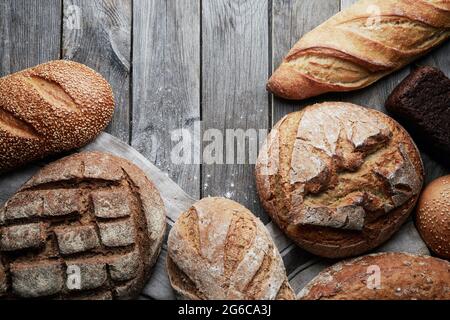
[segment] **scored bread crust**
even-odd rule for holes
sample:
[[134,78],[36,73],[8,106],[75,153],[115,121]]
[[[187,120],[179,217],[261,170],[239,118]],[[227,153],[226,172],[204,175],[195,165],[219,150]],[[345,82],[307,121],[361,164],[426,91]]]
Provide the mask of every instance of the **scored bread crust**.
[[83,146],[95,138],[107,125],[111,120],[114,110],[114,98],[110,84],[99,74],[85,65],[67,60],[59,60],[42,64],[5,77],[0,78],[0,173],[20,166],[31,161],[37,160],[49,155],[78,148]]
[[[155,186],[138,167],[124,159],[100,152],[84,152],[61,159],[44,167],[14,194],[0,210],[0,299],[33,298],[39,297],[57,299],[129,299],[139,296],[148,279],[161,249],[166,227],[164,204]],[[71,290],[67,285],[66,269],[73,265],[81,267],[81,289]],[[40,236],[33,230],[39,230]]]
[[263,207],[285,233],[301,247],[317,255],[332,258],[355,256],[378,246],[391,237],[407,219],[417,200],[423,183],[424,169],[418,150],[408,133],[394,120],[380,112],[347,103],[332,102],[314,105],[288,115],[278,122],[268,137],[259,155],[256,166],[256,185]]
[[289,99],[303,99],[329,92],[349,91],[364,88],[390,73],[403,67],[418,57],[423,55],[449,38],[450,34],[450,2],[434,0],[362,0],[337,14],[301,38],[293,47],[268,82],[267,88],[276,95]]
[[168,247],[167,268],[171,285],[181,298],[193,300],[249,300],[294,299],[295,295],[288,282],[282,259],[265,226],[251,212],[241,205],[233,201],[222,198],[206,198],[197,202],[186,212],[180,216],[170,232],[168,240]]
[[378,253],[338,263],[324,270],[311,281],[298,295],[298,299],[303,300],[446,300],[450,299],[450,262],[427,256],[421,256],[405,253]]

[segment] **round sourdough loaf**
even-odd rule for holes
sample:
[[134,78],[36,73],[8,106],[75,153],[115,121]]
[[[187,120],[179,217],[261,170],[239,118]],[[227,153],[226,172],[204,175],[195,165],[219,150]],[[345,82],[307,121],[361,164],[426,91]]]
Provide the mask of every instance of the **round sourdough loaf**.
[[70,61],[60,60],[50,62],[4,77],[0,79],[0,173],[23,165],[31,161],[37,160],[49,155],[78,148],[85,145],[95,138],[107,125],[111,120],[114,110],[114,98],[110,84],[99,74],[85,65]]
[[450,262],[427,256],[420,256],[404,253],[381,253],[361,257],[339,263],[323,271],[310,282],[298,295],[299,300],[446,300],[450,299]]
[[424,171],[419,152],[407,132],[395,121],[381,112],[342,102],[331,102],[312,106],[286,116],[274,127],[260,153],[256,167],[257,187],[263,206],[283,231],[301,247],[317,255],[333,258],[358,255],[378,246],[389,238],[404,223],[415,204],[422,186]]
[[21,298],[84,299],[126,299],[136,297],[141,291],[149,277],[152,268],[159,254],[165,231],[165,209],[158,191],[141,170],[126,160],[103,153],[92,152],[77,154],[57,161],[43,168],[22,187],[0,210],[0,298],[12,299]]
[[434,252],[439,256],[446,259],[450,259],[450,176],[446,176],[435,180],[425,188],[418,202],[416,220],[416,224],[422,237],[430,248]]
[[171,285],[182,298],[194,300],[239,299],[259,300],[274,299],[294,299],[295,295],[288,282],[282,259],[265,226],[251,212],[241,205],[233,201],[221,198],[206,198],[194,204],[187,212],[181,215],[171,230],[168,241],[168,250],[167,267]]

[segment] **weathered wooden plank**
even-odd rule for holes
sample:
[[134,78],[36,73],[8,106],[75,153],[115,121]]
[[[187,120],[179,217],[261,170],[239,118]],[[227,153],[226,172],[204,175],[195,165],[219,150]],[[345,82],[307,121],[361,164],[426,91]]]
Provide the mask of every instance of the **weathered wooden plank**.
[[[272,20],[272,67],[274,71],[281,63],[284,57],[295,43],[306,33],[313,29],[339,11],[339,0],[284,0],[280,1],[273,1]],[[273,108],[272,113],[273,125],[285,115],[292,112],[297,111],[303,107],[313,103],[318,100],[325,99],[326,95],[318,98],[301,101],[290,101],[274,97],[273,100]]]
[[[184,140],[191,151],[191,157],[185,161],[179,163],[178,159],[173,160],[174,147],[180,142],[180,138],[174,130],[185,129],[193,140],[198,138],[194,132],[200,118],[200,5],[199,1],[184,0],[169,0],[165,1],[153,0],[135,0],[133,8],[133,81],[132,145],[161,169],[166,172],[187,192],[197,199],[200,195],[200,166],[193,155],[199,151],[199,146],[188,142],[188,136],[184,136]],[[184,149],[186,157],[189,151]]]
[[116,103],[116,110],[112,121],[107,131],[124,141],[129,142],[130,100],[131,18],[132,12],[131,1],[121,0],[103,0],[99,1],[79,0],[63,0],[63,11],[62,58],[76,61],[86,64],[100,73],[111,83],[114,92]]
[[0,2],[0,75],[4,75],[51,60],[58,59],[60,54],[61,2],[58,0],[6,0]]
[[[203,1],[202,16],[202,89],[202,112],[205,137],[214,141],[214,133],[225,136],[227,128],[238,134],[236,128],[258,135],[259,129],[267,129],[269,124],[269,101],[265,86],[269,69],[268,54],[268,0],[210,0]],[[203,196],[224,196],[238,201],[264,220],[268,220],[261,208],[256,191],[254,173],[254,164],[257,154],[249,155],[252,148],[246,146],[246,161],[237,161],[238,156],[237,149],[246,145],[257,146],[256,139],[248,139],[246,143],[231,138],[218,145],[219,155],[216,159],[205,159],[202,169],[203,187]],[[210,155],[211,142],[205,142],[204,147],[204,155]],[[232,150],[236,151],[229,164],[224,165],[231,156]],[[216,141],[223,141],[220,136]],[[224,149],[223,159],[220,155]]]

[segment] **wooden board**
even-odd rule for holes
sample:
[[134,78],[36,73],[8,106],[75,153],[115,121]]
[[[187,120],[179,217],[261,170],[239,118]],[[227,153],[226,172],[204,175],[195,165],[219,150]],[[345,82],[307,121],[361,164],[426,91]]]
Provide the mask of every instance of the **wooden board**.
[[60,55],[61,21],[61,0],[6,0],[0,2],[0,76],[6,75],[50,60],[58,59]]
[[130,82],[131,60],[131,24],[132,14],[131,1],[111,0],[102,0],[98,1],[86,0],[63,0],[62,43],[61,52],[62,58],[76,61],[85,64],[101,73],[110,83],[114,93],[116,104],[116,110],[112,121],[107,131],[115,136],[128,143],[130,139],[129,135],[130,127]]
[[[203,129],[205,133],[212,133],[207,137],[203,151],[207,153],[209,144],[214,142],[214,133],[218,132],[225,135],[227,129],[241,129],[245,131],[249,129],[267,129],[269,124],[268,95],[264,87],[268,76],[268,0],[247,0],[243,1],[229,0],[209,0],[202,2],[202,110]],[[205,162],[202,167],[202,196],[226,196],[246,205],[250,210],[267,222],[267,215],[263,214],[256,192],[254,173],[254,167],[251,163],[255,163],[256,155],[250,160],[248,156],[242,163],[225,164],[227,156],[237,160],[237,150],[234,158],[224,152],[223,157],[215,159],[220,163],[209,164]],[[230,139],[226,139],[225,143],[234,144],[236,150],[239,142],[235,143]],[[224,146],[220,145],[216,148],[224,151]],[[239,146],[244,146],[246,142],[241,142]]]
[[197,199],[200,195],[200,165],[195,155],[200,153],[200,144],[187,144],[192,147],[190,160],[182,163],[175,163],[171,160],[174,147],[178,144],[179,138],[174,130],[182,129],[187,131],[193,140],[199,138],[196,129],[196,125],[200,119],[200,2],[189,0],[135,0],[133,7],[133,71],[132,138],[131,145],[138,150],[176,181],[184,190]]
[[[167,175],[134,149],[120,140],[106,133],[102,133],[96,140],[80,151],[98,151],[107,152],[117,156],[125,158],[131,161],[144,171],[155,184],[161,193],[167,213],[168,230],[180,214],[188,209],[196,200],[188,195],[173,181]],[[280,251],[287,268],[289,279],[296,292],[301,290],[307,278],[313,275],[319,266],[329,265],[332,261],[322,261],[310,255],[302,255],[298,254],[299,249],[291,244],[273,224],[269,222],[267,226],[277,247]],[[143,296],[155,299],[174,299],[175,295],[170,286],[165,268],[165,261],[167,254],[165,243],[152,275],[143,292]],[[378,250],[387,251],[403,251],[424,254],[430,254],[420,238],[412,223],[406,225],[385,245]],[[30,165],[23,169],[2,176],[0,180],[0,206],[15,193],[17,189],[50,160],[46,160],[36,164]],[[302,260],[297,259],[304,256]]]

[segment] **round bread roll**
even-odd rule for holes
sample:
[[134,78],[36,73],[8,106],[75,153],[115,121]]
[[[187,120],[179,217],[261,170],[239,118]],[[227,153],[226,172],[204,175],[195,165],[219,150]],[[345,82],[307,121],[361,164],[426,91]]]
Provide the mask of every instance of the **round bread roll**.
[[450,262],[427,256],[420,256],[404,253],[381,253],[369,255],[338,263],[331,267],[324,270],[311,281],[298,295],[299,300],[446,300],[450,299]]
[[42,169],[24,185],[0,210],[0,298],[10,299],[27,298],[68,299],[127,299],[137,297],[148,280],[152,268],[159,254],[165,232],[165,209],[159,193],[152,183],[140,169],[126,160],[105,153],[91,152],[77,154],[52,163]]
[[407,132],[395,121],[381,112],[342,102],[331,102],[312,106],[286,116],[274,127],[260,153],[256,167],[256,178],[259,195],[265,209],[284,232],[301,247],[319,256],[335,258],[359,255],[380,245],[394,234],[406,220],[416,202],[423,183],[424,169],[418,150]]
[[170,281],[173,288],[181,298],[193,300],[233,300],[237,299],[254,300],[285,299],[290,300],[295,299],[295,295],[288,282],[282,259],[269,234],[262,222],[243,206],[233,201],[222,198],[206,198],[197,202],[186,212],[181,215],[171,230],[168,239],[168,250],[167,267]]
[[450,259],[450,176],[446,176],[435,180],[425,188],[418,202],[416,220],[416,224],[421,235],[424,240],[434,253],[445,259]]

